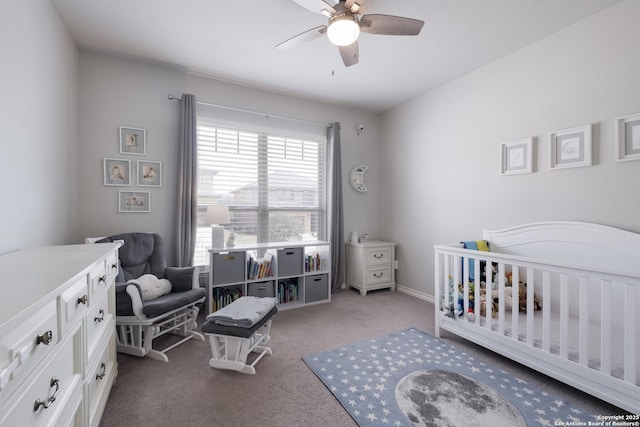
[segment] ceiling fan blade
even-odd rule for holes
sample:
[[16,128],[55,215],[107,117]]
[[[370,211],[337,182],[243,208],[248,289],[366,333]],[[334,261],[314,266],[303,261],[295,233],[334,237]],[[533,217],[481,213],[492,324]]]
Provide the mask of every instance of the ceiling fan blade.
[[360,30],[365,33],[387,35],[418,35],[424,25],[424,21],[404,17],[379,14],[369,14],[361,17],[360,22]]
[[334,8],[329,3],[322,0],[292,0],[296,3],[312,12],[316,13],[320,13],[328,17],[333,16],[336,12]]
[[346,0],[345,5],[348,10],[355,14],[362,15],[367,7],[370,1],[371,0]]
[[350,45],[346,46],[339,46],[339,51],[345,66],[348,67],[357,64],[359,61],[359,55],[358,42],[356,41]]
[[291,38],[275,46],[280,50],[287,50],[291,49],[315,39],[321,37],[325,32],[326,34],[327,26],[323,25],[311,29],[306,31]]

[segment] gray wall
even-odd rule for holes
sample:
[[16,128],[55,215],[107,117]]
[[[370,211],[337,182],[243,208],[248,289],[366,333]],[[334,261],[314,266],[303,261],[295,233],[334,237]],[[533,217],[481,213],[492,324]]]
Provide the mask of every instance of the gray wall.
[[77,166],[78,162],[77,107],[78,51],[49,1],[22,1],[0,0],[0,123],[0,200],[0,253],[35,246],[70,243],[72,239],[72,230],[77,219],[78,181]]
[[[344,180],[345,233],[355,230],[375,236],[378,232],[378,138],[378,119],[376,115],[223,82],[192,74],[182,69],[156,64],[142,63],[83,51],[80,55],[80,108],[79,133],[81,144],[79,170],[81,203],[78,210],[79,221],[73,237],[80,242],[85,236],[99,236],[131,231],[151,231],[161,233],[172,251],[176,218],[178,135],[178,102],[167,99],[169,93],[179,96],[183,93],[192,93],[201,101],[324,123],[339,121],[342,126],[342,148],[343,176],[347,178],[351,168],[363,162],[371,166],[366,178],[370,191],[366,194],[357,193]],[[130,159],[133,167],[138,159],[161,161],[163,165],[163,184],[161,188],[137,187],[134,179],[132,187],[103,186],[102,163],[105,157]],[[128,126],[147,129],[147,155],[143,157],[119,154],[118,135],[119,126]],[[118,213],[117,202],[118,190],[132,190],[151,191],[151,213]],[[366,129],[359,141],[355,129],[356,123],[364,124]]]
[[[640,36],[640,1],[627,1],[419,97],[385,114],[381,119],[381,218],[381,235],[399,242],[397,257],[399,261],[398,282],[416,295],[428,298],[433,295],[433,245],[481,238],[482,229],[502,228],[524,223],[554,219],[590,221],[640,232],[640,191],[640,161],[616,162],[614,158],[614,118],[640,112],[640,49],[636,46]],[[593,124],[593,166],[563,170],[549,170],[549,132],[589,123]],[[500,143],[535,136],[534,173],[525,175],[500,176]]]

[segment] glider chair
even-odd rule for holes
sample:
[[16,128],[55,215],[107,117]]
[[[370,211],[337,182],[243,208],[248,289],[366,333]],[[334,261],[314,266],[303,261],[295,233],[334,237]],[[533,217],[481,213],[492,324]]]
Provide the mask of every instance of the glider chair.
[[[158,234],[146,233],[124,233],[95,240],[96,243],[122,241],[123,245],[119,250],[119,269],[116,281],[116,307],[117,351],[141,357],[148,356],[168,363],[167,352],[192,338],[204,341],[204,336],[196,331],[197,325],[196,321],[199,310],[196,305],[205,301],[207,291],[199,286],[199,267],[167,267],[163,240]],[[153,349],[152,343],[155,339],[168,333],[183,336],[181,340],[162,350]]]

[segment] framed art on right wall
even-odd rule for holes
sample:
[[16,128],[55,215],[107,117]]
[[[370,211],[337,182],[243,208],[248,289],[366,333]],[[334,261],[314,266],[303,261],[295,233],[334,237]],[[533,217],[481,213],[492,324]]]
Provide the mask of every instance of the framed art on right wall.
[[616,161],[640,160],[640,113],[632,115],[618,118],[616,121]]
[[591,124],[557,131],[550,134],[550,169],[559,169],[588,166],[592,165],[592,153]]

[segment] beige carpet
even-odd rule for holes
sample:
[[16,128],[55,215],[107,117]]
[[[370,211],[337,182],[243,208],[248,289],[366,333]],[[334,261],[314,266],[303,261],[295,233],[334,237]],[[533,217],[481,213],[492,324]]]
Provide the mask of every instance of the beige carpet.
[[[301,359],[304,355],[396,331],[413,326],[434,334],[434,313],[432,304],[401,293],[385,290],[373,292],[364,297],[351,289],[332,294],[332,302],[278,313],[274,316],[271,331],[273,354],[265,356],[256,366],[256,376],[209,368],[210,348],[207,341],[191,341],[169,352],[169,363],[118,354],[119,374],[108,401],[101,423],[102,427],[187,426],[311,426],[334,427],[356,425],[350,416]],[[502,367],[507,368],[559,397],[572,397],[595,413],[605,415],[621,414],[623,411],[591,397],[449,334],[445,334],[443,340],[465,351],[480,352]]]

